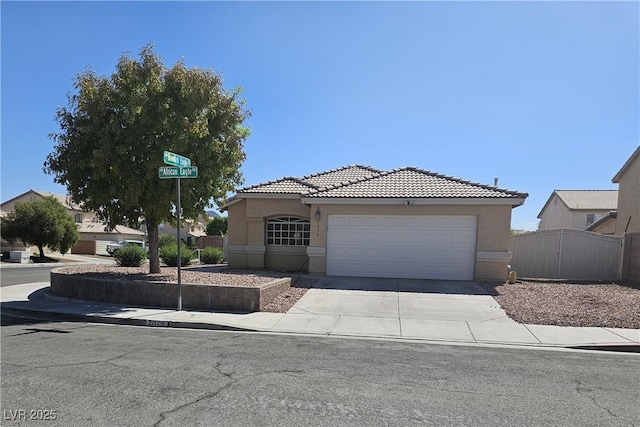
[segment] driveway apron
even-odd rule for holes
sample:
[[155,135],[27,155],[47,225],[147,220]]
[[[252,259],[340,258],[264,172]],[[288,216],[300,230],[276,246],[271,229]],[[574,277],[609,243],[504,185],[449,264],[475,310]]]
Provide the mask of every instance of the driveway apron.
[[520,343],[537,343],[535,337],[527,331],[525,327],[509,319],[498,303],[475,282],[421,280],[409,279],[346,277],[324,276],[287,313],[274,329],[304,331],[334,335],[389,336],[455,341],[478,341],[475,335],[486,337],[490,341],[496,328],[514,329]]

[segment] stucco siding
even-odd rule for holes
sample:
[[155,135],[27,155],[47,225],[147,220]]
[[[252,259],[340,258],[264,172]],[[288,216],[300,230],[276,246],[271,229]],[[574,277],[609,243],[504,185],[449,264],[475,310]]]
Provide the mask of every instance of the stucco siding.
[[619,183],[618,211],[616,225],[616,235],[621,235],[626,232],[631,233],[635,233],[640,232],[640,161],[637,160],[631,163],[620,178]]
[[245,199],[228,206],[228,245],[247,245],[247,226],[246,203]]
[[540,220],[539,230],[556,229],[563,228],[584,230],[588,227],[587,218],[590,214],[594,214],[594,221],[609,213],[609,210],[570,210],[558,196],[554,197],[541,215]]
[[[227,257],[230,266],[238,267],[267,268],[283,270],[306,270],[315,274],[326,274],[327,219],[330,214],[377,215],[475,215],[478,219],[476,251],[482,255],[477,257],[475,265],[475,277],[486,279],[505,279],[507,272],[511,213],[512,207],[508,205],[420,205],[406,206],[398,201],[398,205],[328,205],[324,204],[307,206],[301,203],[299,199],[246,199],[229,206],[229,245]],[[304,248],[305,252],[295,252],[299,249],[265,246],[265,219],[276,216],[298,216],[310,219],[310,246]],[[319,221],[316,220],[316,214],[319,210]]]

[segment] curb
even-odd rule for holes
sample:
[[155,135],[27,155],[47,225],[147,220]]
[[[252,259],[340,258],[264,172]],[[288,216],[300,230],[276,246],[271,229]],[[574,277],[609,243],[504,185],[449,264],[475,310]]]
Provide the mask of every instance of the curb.
[[118,325],[136,326],[157,327],[183,329],[201,329],[242,332],[262,332],[259,330],[207,323],[163,321],[159,320],[128,318],[117,318],[83,315],[79,314],[61,313],[46,311],[26,309],[8,308],[2,308],[2,314],[11,317],[33,320],[64,321],[78,321],[88,323],[113,324]]

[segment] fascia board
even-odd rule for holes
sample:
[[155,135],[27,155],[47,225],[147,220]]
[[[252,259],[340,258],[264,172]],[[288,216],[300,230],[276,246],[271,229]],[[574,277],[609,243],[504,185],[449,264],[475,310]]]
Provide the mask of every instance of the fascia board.
[[518,206],[524,204],[525,198],[435,198],[429,199],[425,198],[421,199],[403,198],[313,198],[303,197],[301,201],[305,204],[314,204],[318,205],[323,204],[350,205],[403,205],[407,201],[411,201],[413,206],[418,205],[507,205]]
[[269,199],[298,199],[301,197],[300,194],[290,193],[239,193],[234,196],[235,198],[242,199],[256,198]]

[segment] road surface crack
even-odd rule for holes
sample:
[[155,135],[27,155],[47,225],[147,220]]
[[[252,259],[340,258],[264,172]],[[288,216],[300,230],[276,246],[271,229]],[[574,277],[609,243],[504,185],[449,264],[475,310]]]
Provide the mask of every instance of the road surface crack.
[[628,420],[621,417],[614,413],[608,408],[604,406],[599,404],[596,399],[591,395],[587,393],[592,390],[585,387],[579,380],[575,380],[576,384],[575,390],[579,393],[577,394],[584,396],[588,398],[593,402],[595,406],[605,411],[612,417],[622,421],[628,422],[630,426],[635,427],[635,424]]

